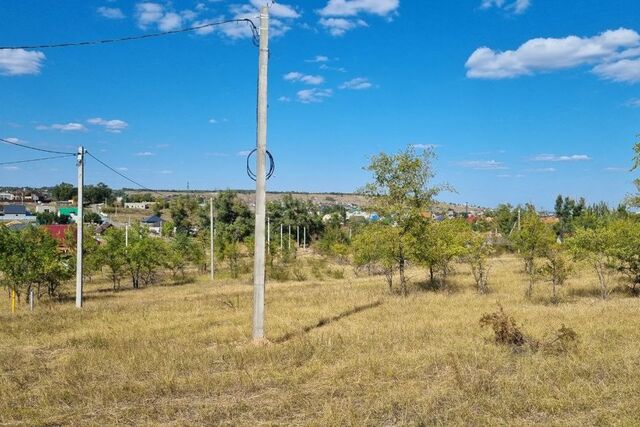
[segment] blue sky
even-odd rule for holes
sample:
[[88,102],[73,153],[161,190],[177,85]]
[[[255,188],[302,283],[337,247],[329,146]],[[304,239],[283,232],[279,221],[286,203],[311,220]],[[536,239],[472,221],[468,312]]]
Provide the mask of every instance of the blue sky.
[[[637,0],[458,0],[313,0],[280,2],[273,6],[269,92],[269,149],[275,155],[277,169],[268,189],[353,192],[369,179],[362,168],[373,153],[396,151],[410,145],[436,147],[437,183],[449,182],[458,193],[441,195],[442,200],[491,206],[501,202],[530,203],[549,208],[558,193],[616,204],[633,190],[634,174],[628,171],[635,135],[640,133],[640,7]],[[192,189],[253,188],[246,174],[243,153],[255,146],[255,102],[258,53],[246,24],[229,24],[204,34],[183,34],[150,40],[89,47],[0,51],[0,136],[44,148],[71,150],[81,144],[98,157],[151,188],[185,188],[188,180]],[[20,45],[126,36],[187,27],[234,17],[254,17],[261,0],[184,0],[145,2],[94,0],[67,2],[35,0],[7,0],[0,2],[0,45]],[[49,185],[75,179],[74,159],[0,168],[0,185]],[[128,183],[89,158],[86,173],[88,183],[105,182],[118,188]],[[0,162],[39,156],[0,144]]]

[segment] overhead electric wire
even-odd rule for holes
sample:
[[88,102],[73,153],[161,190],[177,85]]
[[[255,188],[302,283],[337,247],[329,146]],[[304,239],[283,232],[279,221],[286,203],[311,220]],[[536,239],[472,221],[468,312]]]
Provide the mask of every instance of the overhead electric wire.
[[130,178],[120,172],[106,163],[96,157],[91,153],[85,149],[85,153],[102,165],[116,174],[139,187],[143,190],[151,192],[161,195],[163,194],[155,190],[149,188]]
[[71,153],[67,154],[56,156],[47,157],[23,160],[16,161],[0,162],[0,166],[18,164],[42,161],[55,159],[64,158],[75,156],[75,154]]
[[77,153],[68,152],[64,152],[39,148],[26,145],[0,138],[0,141],[12,145],[32,150],[49,153],[55,154],[68,155],[74,155]]
[[107,44],[153,38],[176,34],[189,32],[211,27],[232,23],[239,23],[244,22],[250,25],[253,36],[253,41],[255,45],[258,37],[258,29],[251,19],[247,18],[233,19],[203,24],[181,29],[125,37],[104,39],[93,40],[73,42],[67,42],[51,44],[21,45],[23,46],[0,46],[0,50],[31,49],[46,49],[67,47],[84,46]]

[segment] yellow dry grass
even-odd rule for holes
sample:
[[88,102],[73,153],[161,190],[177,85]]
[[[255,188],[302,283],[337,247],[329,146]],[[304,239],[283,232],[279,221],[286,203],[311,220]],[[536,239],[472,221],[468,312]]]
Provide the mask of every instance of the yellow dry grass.
[[[615,293],[609,301],[597,300],[594,277],[586,271],[571,280],[559,305],[547,304],[550,289],[541,283],[532,302],[523,298],[525,281],[518,261],[507,256],[493,261],[492,294],[477,296],[464,266],[459,267],[450,292],[436,293],[415,288],[408,298],[387,295],[382,277],[354,277],[348,266],[346,279],[268,284],[267,294],[267,334],[271,343],[259,346],[250,343],[251,291],[247,279],[211,284],[204,278],[184,286],[158,286],[138,291],[104,292],[105,283],[90,285],[84,310],[75,310],[71,303],[42,305],[32,314],[22,307],[18,315],[10,316],[6,299],[0,309],[0,423],[24,425],[109,425],[113,424],[160,425],[484,425],[640,425],[640,325],[638,319],[640,300]],[[567,354],[517,353],[492,343],[491,331],[479,328],[480,315],[495,310],[499,301],[528,333],[540,338],[566,324],[580,335],[578,349]],[[413,284],[420,281],[425,272],[412,270]]]

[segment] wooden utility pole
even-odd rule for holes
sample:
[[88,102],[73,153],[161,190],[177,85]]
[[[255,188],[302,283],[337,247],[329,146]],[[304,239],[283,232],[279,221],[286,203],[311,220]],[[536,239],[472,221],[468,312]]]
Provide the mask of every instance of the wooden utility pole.
[[84,175],[84,156],[85,152],[84,148],[80,146],[77,153],[78,181],[78,211],[77,209],[78,214],[76,222],[77,228],[77,248],[76,271],[76,308],[82,308],[83,302],[83,197]]
[[260,13],[260,27],[258,93],[257,118],[257,141],[256,194],[255,239],[254,266],[253,278],[254,282],[253,303],[253,327],[252,336],[255,343],[264,340],[264,330],[265,272],[265,228],[266,206],[266,169],[265,165],[267,140],[267,109],[268,103],[267,96],[269,24],[269,10],[267,6],[262,6]]

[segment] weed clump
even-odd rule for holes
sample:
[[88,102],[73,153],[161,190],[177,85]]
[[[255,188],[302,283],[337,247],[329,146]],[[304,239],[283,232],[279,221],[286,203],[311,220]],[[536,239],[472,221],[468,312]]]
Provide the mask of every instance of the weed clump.
[[578,342],[578,334],[572,329],[563,325],[548,338],[544,340],[538,340],[524,333],[522,329],[518,325],[513,317],[506,313],[501,305],[497,305],[499,309],[495,312],[485,314],[480,318],[480,327],[489,326],[493,329],[495,337],[494,339],[495,343],[511,347],[515,351],[519,351],[529,350],[533,352],[540,351],[547,354],[562,354],[576,349]]
[[493,329],[495,336],[495,342],[498,344],[512,346],[518,348],[522,347],[527,344],[529,340],[518,326],[513,317],[507,314],[501,305],[499,305],[499,310],[495,312],[484,314],[480,320],[481,327],[489,326]]

